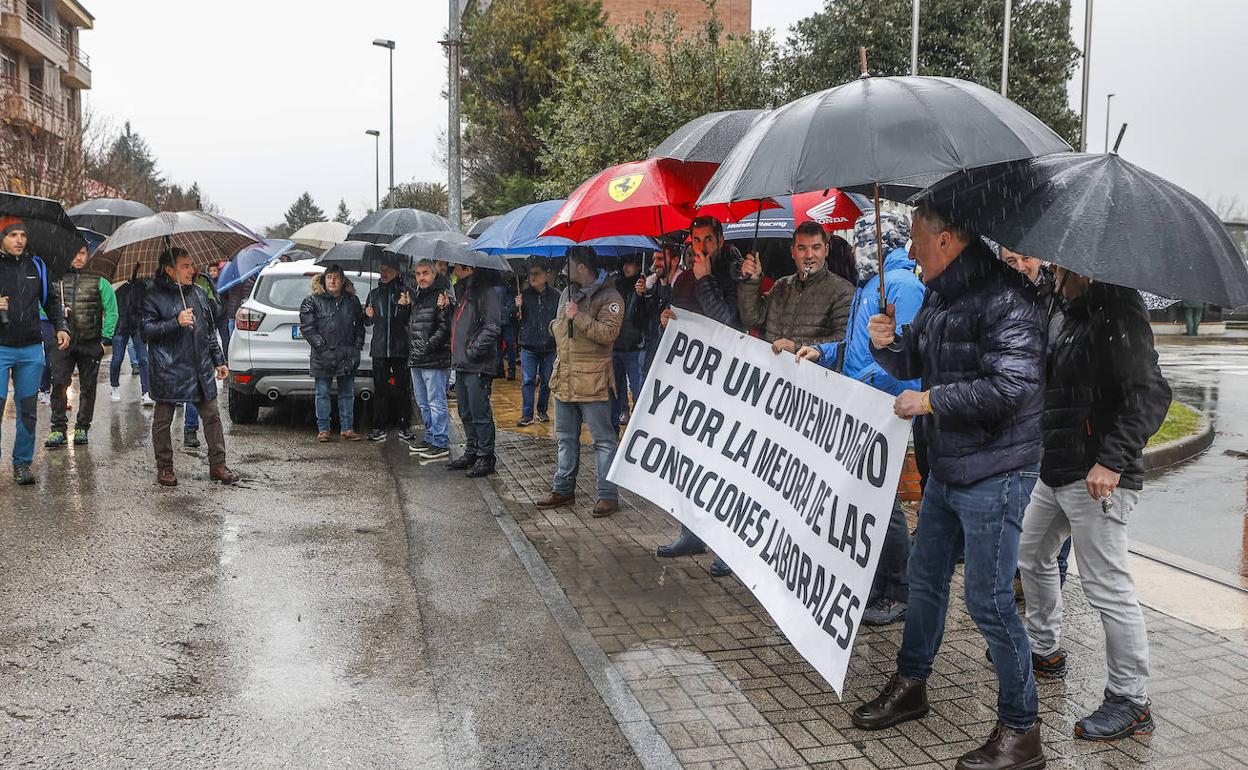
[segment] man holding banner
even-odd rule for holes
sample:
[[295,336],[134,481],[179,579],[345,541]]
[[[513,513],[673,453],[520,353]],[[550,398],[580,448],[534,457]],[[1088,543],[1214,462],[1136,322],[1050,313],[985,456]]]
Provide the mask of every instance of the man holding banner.
[[1045,316],[1037,293],[1027,280],[999,261],[978,237],[955,226],[934,210],[920,205],[914,212],[911,256],[921,265],[928,292],[915,321],[898,336],[894,306],[872,317],[868,326],[875,358],[896,379],[922,378],[923,391],[906,390],[897,397],[894,408],[900,417],[921,417],[931,470],[919,516],[919,525],[909,565],[910,597],[897,670],[878,697],[854,710],[852,720],[860,729],[877,730],[922,717],[928,712],[926,681],[943,636],[952,575],[958,558],[965,553],[965,592],[967,608],[987,643],[998,677],[998,724],[984,745],[960,757],[957,768],[1028,768],[1044,766],[1030,644],[1015,604],[1012,587],[1024,511],[1037,478],[1042,451]]

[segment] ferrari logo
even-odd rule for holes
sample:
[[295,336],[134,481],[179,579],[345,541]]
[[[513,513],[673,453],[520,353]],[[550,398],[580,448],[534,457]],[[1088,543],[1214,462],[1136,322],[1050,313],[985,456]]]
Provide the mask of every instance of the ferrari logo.
[[634,174],[612,179],[608,187],[608,191],[611,198],[617,202],[623,202],[633,194],[640,186],[644,178],[645,174]]

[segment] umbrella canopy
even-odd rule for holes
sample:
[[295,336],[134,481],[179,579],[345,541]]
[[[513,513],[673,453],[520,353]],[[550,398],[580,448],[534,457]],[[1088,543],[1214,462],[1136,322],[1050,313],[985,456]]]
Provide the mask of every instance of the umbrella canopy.
[[856,219],[872,208],[870,200],[864,196],[853,193],[844,193],[834,189],[790,196],[778,196],[774,198],[779,207],[756,212],[724,226],[725,239],[768,238],[791,238],[797,226],[806,221],[817,221],[828,231],[851,229]]
[[[563,204],[564,200],[549,200],[520,207],[497,218],[473,243],[473,248],[487,253],[521,257],[534,256],[559,257],[577,242],[567,238],[540,235],[546,226]],[[641,236],[617,236],[586,241],[584,245],[592,246],[598,254],[608,256],[658,250],[658,245],[652,238]]]
[[219,292],[225,291],[233,286],[243,282],[256,275],[275,258],[290,251],[295,246],[291,240],[279,239],[265,239],[262,245],[249,246],[238,253],[235,258],[226,264],[219,274],[216,287]]
[[26,252],[41,258],[46,265],[50,276],[54,278],[63,274],[69,267],[74,257],[80,249],[88,244],[58,201],[6,192],[0,192],[0,218],[17,217],[25,223],[28,240]]
[[150,277],[156,275],[160,255],[170,246],[184,249],[198,271],[205,272],[209,264],[233,259],[237,253],[248,246],[262,244],[260,236],[224,217],[200,211],[164,212],[124,223],[102,244],[84,269],[113,281],[129,279],[133,276]]
[[290,235],[290,240],[297,245],[320,251],[326,251],[334,246],[347,240],[351,227],[343,223],[326,221],[310,223],[300,228]]
[[334,246],[316,258],[316,264],[325,265],[338,264],[345,270],[360,272],[367,272],[379,265],[382,257],[382,245],[365,241],[355,240],[348,240]]
[[89,253],[93,254],[97,249],[108,237],[104,234],[82,227],[78,227],[78,232],[87,244]]
[[[695,203],[702,190],[717,168],[716,164],[687,162],[664,158],[651,159],[622,164],[605,169],[581,184],[568,198],[552,218],[541,235],[564,237],[580,243],[596,238],[624,235],[659,236],[671,231],[688,227],[695,216],[708,215],[723,221],[733,221],[758,210],[758,201],[735,202],[699,207]],[[764,201],[764,208],[776,206],[772,200]]]
[[452,231],[458,232],[449,221],[439,215],[416,209],[404,208],[381,209],[368,215],[348,231],[348,240],[361,241],[383,244],[388,244],[400,235],[417,232]]
[[120,225],[128,221],[153,215],[157,212],[144,204],[131,200],[107,198],[101,198],[83,202],[69,209],[67,213],[79,227],[84,227],[106,235],[112,235]]
[[995,92],[962,79],[931,77],[866,77],[801,98],[761,116],[728,156],[703,191],[699,206],[831,188],[861,192],[881,184],[881,196],[902,200],[942,176],[965,169],[1071,150],[1070,146],[1032,114]]
[[1193,194],[1115,155],[1066,153],[976,169],[947,178],[918,197],[955,222],[1026,255],[1040,257],[1094,279],[1177,299],[1203,300],[1229,307],[1248,304],[1248,269],[1245,258],[1216,214]]
[[500,215],[493,215],[484,217],[476,221],[468,231],[467,235],[471,238],[477,238],[489,227],[500,218]]
[[474,249],[472,238],[457,232],[427,232],[408,234],[397,239],[385,248],[386,253],[401,256],[411,260],[428,259],[479,268],[484,268],[508,272],[512,269],[501,256],[493,255]]
[[683,161],[721,163],[759,117],[764,114],[765,110],[736,110],[710,113],[691,120],[677,129],[649,154],[651,158],[671,158]]

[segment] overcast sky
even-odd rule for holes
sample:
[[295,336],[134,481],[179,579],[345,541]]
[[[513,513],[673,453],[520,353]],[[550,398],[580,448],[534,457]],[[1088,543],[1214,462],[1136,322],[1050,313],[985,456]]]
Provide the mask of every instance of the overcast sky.
[[[374,201],[373,140],[364,130],[382,129],[382,189],[387,186],[387,52],[370,44],[375,37],[395,39],[395,180],[444,180],[435,153],[446,123],[444,51],[438,43],[446,27],[446,4],[438,0],[362,0],[355,2],[316,0],[221,0],[208,4],[175,4],[165,0],[83,0],[96,19],[96,30],[83,34],[82,47],[91,57],[94,85],[88,100],[96,113],[118,125],[126,119],[149,140],[166,176],[185,185],[197,180],[223,211],[255,227],[276,222],[293,199],[306,188],[329,215],[342,197],[358,216]],[[1172,0],[1098,0],[1095,12],[1089,134],[1093,152],[1104,147],[1105,95],[1114,91],[1112,123],[1130,123],[1122,155],[1210,200],[1238,195],[1248,205],[1248,99],[1244,95],[1248,62],[1242,48],[1248,21],[1248,3],[1243,0],[1193,0],[1179,13]],[[781,29],[823,6],[822,0],[755,2],[754,25]],[[1083,3],[1074,0],[1073,32],[1082,46]],[[1079,72],[1069,88],[1073,106],[1079,106]]]

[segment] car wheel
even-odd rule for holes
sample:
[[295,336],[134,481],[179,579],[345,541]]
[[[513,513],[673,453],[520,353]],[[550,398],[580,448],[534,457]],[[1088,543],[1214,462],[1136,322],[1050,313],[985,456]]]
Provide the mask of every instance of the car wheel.
[[258,401],[255,397],[231,389],[228,399],[228,411],[231,421],[235,424],[251,424],[257,422],[260,406]]

